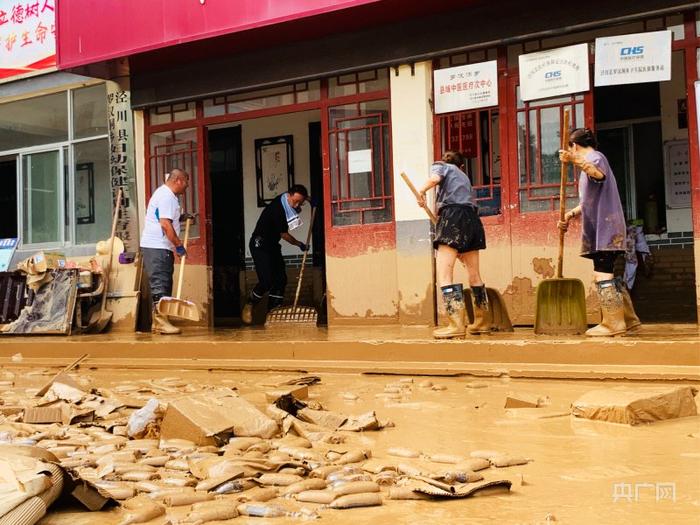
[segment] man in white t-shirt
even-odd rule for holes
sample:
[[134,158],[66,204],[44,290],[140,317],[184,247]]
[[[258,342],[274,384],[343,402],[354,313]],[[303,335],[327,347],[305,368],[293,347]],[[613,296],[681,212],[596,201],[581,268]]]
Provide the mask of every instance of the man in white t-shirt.
[[178,196],[184,193],[189,184],[189,174],[183,170],[175,168],[166,177],[166,182],[153,192],[148,204],[140,245],[143,256],[144,270],[149,280],[153,306],[153,315],[152,332],[164,334],[179,334],[180,329],[172,325],[167,317],[156,312],[158,301],[163,297],[172,295],[174,263],[174,253],[181,257],[187,253],[179,237],[180,231],[181,208]]

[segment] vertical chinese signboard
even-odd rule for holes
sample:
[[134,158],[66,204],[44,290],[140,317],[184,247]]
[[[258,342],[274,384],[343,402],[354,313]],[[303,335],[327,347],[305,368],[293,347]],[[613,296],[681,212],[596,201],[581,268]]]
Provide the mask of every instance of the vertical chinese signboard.
[[108,131],[110,150],[110,176],[113,199],[115,199],[119,189],[123,191],[123,199],[117,224],[116,234],[123,241],[127,251],[138,251],[138,224],[135,176],[133,125],[133,118],[130,100],[130,90],[119,82],[109,81],[107,85],[108,113]]
[[56,66],[55,11],[55,0],[0,0],[0,81],[7,78],[34,72]]

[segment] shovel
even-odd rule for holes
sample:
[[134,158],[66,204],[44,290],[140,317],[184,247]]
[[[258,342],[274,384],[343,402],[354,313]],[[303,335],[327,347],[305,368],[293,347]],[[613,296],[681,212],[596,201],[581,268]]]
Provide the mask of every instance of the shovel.
[[[534,330],[536,334],[561,335],[583,334],[587,328],[587,322],[584,286],[582,280],[570,278],[563,278],[564,231],[559,229],[559,248],[556,278],[542,281],[537,287],[536,302],[535,325]],[[560,197],[560,222],[564,221],[566,205],[567,164],[561,163]],[[569,139],[568,135],[570,116],[570,109],[565,109],[563,127],[561,135],[562,144],[560,149],[566,149]]]
[[293,323],[300,324],[316,325],[318,316],[316,309],[312,307],[304,306],[298,306],[298,302],[300,294],[302,282],[308,250],[310,244],[316,209],[312,207],[311,217],[306,242],[307,249],[303,255],[293,306],[280,307],[272,309],[268,314],[266,321],[265,326]]
[[107,264],[103,270],[103,279],[104,287],[102,297],[100,310],[93,313],[90,318],[86,332],[91,333],[101,333],[111,321],[113,313],[106,310],[106,306],[112,262],[114,247],[114,241],[116,233],[116,229],[122,197],[122,189],[119,189],[115,206],[112,225]]
[[[198,306],[193,302],[181,299],[180,298],[184,276],[185,265],[187,256],[181,257],[176,297],[162,297],[159,301],[157,307],[159,314],[180,319],[198,322],[200,318]],[[186,221],[183,245],[186,251],[188,242],[191,219],[188,218]]]
[[[492,310],[492,330],[502,332],[514,332],[513,327],[504,301],[501,295],[496,289],[490,288],[486,288],[487,296],[489,304]],[[406,174],[402,172],[400,175],[414,195],[416,199],[420,198],[420,194]],[[473,322],[474,319],[473,308],[471,304],[471,300],[465,300],[469,322]],[[437,218],[433,212],[427,207],[423,207],[433,225],[437,224]],[[470,297],[471,290],[465,290]]]

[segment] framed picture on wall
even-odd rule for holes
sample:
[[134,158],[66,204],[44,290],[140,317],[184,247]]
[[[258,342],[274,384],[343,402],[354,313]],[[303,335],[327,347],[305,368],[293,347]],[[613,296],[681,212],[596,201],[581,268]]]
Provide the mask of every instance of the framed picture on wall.
[[259,139],[255,139],[256,182],[258,207],[264,207],[277,196],[291,187],[294,183],[293,140],[293,135],[282,136]]
[[75,181],[75,194],[76,216],[77,224],[91,224],[95,223],[95,203],[94,180],[94,162],[76,164]]

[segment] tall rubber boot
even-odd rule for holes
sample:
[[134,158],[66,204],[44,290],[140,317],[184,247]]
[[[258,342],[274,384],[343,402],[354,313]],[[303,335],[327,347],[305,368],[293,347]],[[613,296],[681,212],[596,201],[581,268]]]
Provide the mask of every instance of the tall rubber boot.
[[152,318],[152,332],[158,334],[167,335],[171,335],[180,334],[181,330],[177,327],[171,324],[167,316],[161,314],[157,311],[157,307],[154,307]]
[[619,290],[614,279],[610,280],[597,282],[597,289],[601,307],[602,318],[602,322],[598,325],[586,331],[586,335],[593,337],[611,336],[623,334],[627,331],[625,321],[623,295]]
[[271,293],[268,296],[268,304],[267,306],[268,312],[273,309],[282,306],[284,302],[284,296]]
[[624,312],[624,317],[626,328],[628,333],[638,332],[642,324],[635,311],[629,291],[626,285],[620,277],[616,278],[619,290],[622,295]]
[[449,323],[447,327],[436,328],[433,332],[433,337],[437,339],[447,339],[457,337],[465,337],[466,310],[464,302],[463,286],[460,284],[453,284],[441,287],[443,303],[445,307]]
[[480,286],[475,286],[471,287],[472,293],[472,301],[474,313],[474,322],[467,327],[467,331],[471,334],[489,333],[492,329],[493,321],[493,317],[487,294],[485,285]]
[[247,325],[251,325],[253,321],[253,311],[254,307],[262,298],[262,296],[258,296],[252,289],[249,296],[249,297],[241,312],[241,320],[243,324]]

